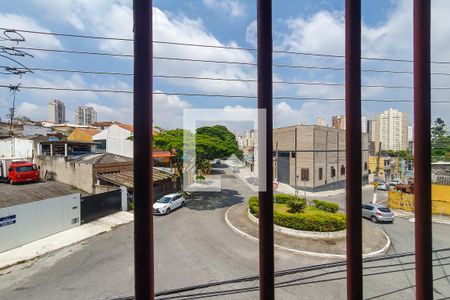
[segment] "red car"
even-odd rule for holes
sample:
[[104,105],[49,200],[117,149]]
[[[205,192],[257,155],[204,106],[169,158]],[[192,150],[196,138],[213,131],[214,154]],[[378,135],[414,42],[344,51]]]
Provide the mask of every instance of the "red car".
[[34,182],[39,181],[40,177],[40,173],[39,168],[36,164],[25,162],[17,162],[11,164],[8,170],[8,179],[11,184],[27,182]]

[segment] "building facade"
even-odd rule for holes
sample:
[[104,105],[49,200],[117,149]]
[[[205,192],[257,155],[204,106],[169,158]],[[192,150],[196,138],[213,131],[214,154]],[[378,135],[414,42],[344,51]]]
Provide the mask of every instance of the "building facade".
[[381,143],[381,150],[392,150],[396,151],[401,150],[406,150],[408,147],[408,125],[407,115],[405,112],[401,112],[396,109],[391,108],[381,113],[375,117],[375,122],[373,130],[374,131],[373,138],[376,143]]
[[[345,116],[341,115],[335,115],[337,116],[332,116],[332,126],[333,128],[345,130],[346,128],[346,120]],[[361,129],[362,133],[368,133],[368,129],[367,126],[368,126],[367,122],[367,118],[364,116],[362,116],[361,119]],[[322,125],[317,122],[317,120],[316,125]],[[326,126],[328,125],[323,125],[321,126]]]
[[321,126],[323,126],[327,127],[328,126],[326,120],[324,118],[318,117],[316,120],[316,125]]
[[[310,191],[317,191],[343,188],[345,184],[346,172],[345,168],[346,164],[345,151],[345,131],[333,128],[313,125],[296,125],[292,126],[274,129],[273,134],[274,147],[278,144],[278,148],[274,150],[273,154],[274,164],[274,176],[278,182],[289,184],[291,186]],[[362,134],[362,182],[367,184],[368,178],[368,141],[367,134]]]
[[97,114],[94,109],[93,107],[85,106],[80,106],[75,109],[75,124],[80,125],[90,125],[97,122]]
[[51,100],[48,104],[48,116],[49,122],[56,124],[60,124],[65,123],[65,106],[63,102],[59,100],[53,99],[55,100]]
[[338,116],[332,116],[332,126],[333,128],[345,130],[346,126],[346,121],[345,116],[341,115],[336,115]]

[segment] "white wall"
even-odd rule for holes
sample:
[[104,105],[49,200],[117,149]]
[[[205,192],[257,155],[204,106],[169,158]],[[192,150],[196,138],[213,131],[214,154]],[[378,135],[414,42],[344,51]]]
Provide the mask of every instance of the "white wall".
[[12,147],[12,143],[11,139],[3,139],[5,140],[0,140],[0,157],[12,157],[12,152],[13,154]]
[[31,140],[19,138],[11,138],[13,139],[0,140],[0,157],[8,157],[33,158],[33,141]]
[[133,156],[133,142],[127,139],[127,138],[131,136],[131,132],[115,124],[99,133],[93,136],[93,141],[106,140],[106,152],[124,156],[132,158]]
[[0,252],[6,251],[57,233],[80,225],[80,194],[73,194],[60,197],[54,198],[23,204],[0,209]]
[[35,163],[41,167],[40,173],[43,178],[46,172],[55,172],[56,176],[55,180],[66,184],[75,186],[80,189],[89,193],[94,193],[93,187],[94,183],[93,172],[93,165],[89,164],[74,162],[66,161],[64,157],[54,156],[43,156],[39,157],[35,157]]

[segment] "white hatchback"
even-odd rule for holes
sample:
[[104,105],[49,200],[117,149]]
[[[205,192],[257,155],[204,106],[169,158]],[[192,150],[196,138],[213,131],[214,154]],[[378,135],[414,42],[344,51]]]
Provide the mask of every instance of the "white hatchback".
[[153,204],[153,213],[158,215],[167,214],[176,209],[185,205],[185,200],[182,194],[180,193],[172,193],[174,194],[169,194],[162,197]]

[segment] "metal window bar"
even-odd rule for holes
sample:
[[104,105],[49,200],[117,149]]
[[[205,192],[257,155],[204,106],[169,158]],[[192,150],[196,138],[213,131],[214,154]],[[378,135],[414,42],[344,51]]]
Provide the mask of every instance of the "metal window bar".
[[362,224],[361,209],[362,187],[362,172],[361,167],[362,163],[361,126],[361,0],[346,0],[345,5],[345,84],[346,140],[346,167],[347,171],[346,184],[346,200],[347,229],[346,238],[347,270],[347,299],[363,299],[362,278]]
[[414,171],[415,221],[415,231],[416,295],[417,300],[433,299],[432,245],[431,200],[431,141],[430,137],[431,115],[431,106],[430,101],[431,97],[430,66],[430,0],[414,0],[413,14],[414,18],[414,99],[414,160],[415,164]]
[[[259,199],[259,263],[260,285],[260,299],[265,299],[269,300],[275,298],[274,285],[274,244],[273,221],[273,159],[271,154],[273,150],[273,132],[272,115],[273,95],[272,62],[273,47],[272,40],[272,0],[258,0],[257,5],[257,50],[258,102],[258,109],[263,110],[265,115],[265,120],[258,119],[258,141],[265,141],[265,145],[266,153],[265,157],[259,154],[259,178],[266,178],[265,186],[265,190],[258,193]],[[265,137],[263,137],[263,131],[265,131]],[[260,173],[265,171],[265,175]],[[265,130],[261,130],[264,126]]]
[[154,299],[154,251],[152,198],[153,192],[152,176],[153,171],[152,128],[152,77],[153,73],[152,64],[152,0],[133,0],[134,26],[134,139],[134,197],[135,201],[134,218],[134,240],[135,294],[135,299],[140,300]]

